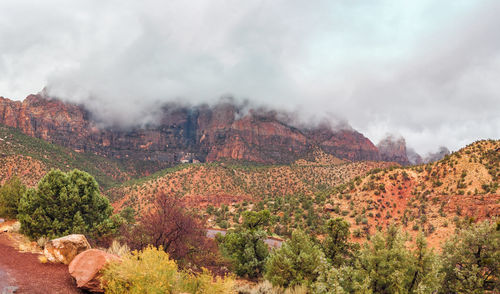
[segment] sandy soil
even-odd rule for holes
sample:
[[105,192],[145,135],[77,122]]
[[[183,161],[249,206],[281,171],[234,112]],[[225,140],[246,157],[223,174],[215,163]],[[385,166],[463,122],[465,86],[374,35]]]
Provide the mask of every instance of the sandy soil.
[[39,254],[19,252],[15,247],[12,240],[7,233],[0,233],[0,291],[7,286],[15,286],[19,287],[16,293],[44,294],[48,293],[63,294],[82,293],[76,287],[69,273],[66,265],[60,264],[41,264],[38,259]]

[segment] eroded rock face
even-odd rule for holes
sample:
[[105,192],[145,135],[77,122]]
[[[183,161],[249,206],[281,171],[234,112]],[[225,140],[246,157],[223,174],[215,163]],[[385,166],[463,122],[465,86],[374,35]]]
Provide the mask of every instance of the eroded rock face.
[[92,115],[83,106],[66,103],[40,95],[30,95],[23,102],[13,101],[0,97],[0,123],[17,128],[28,135],[36,137],[83,152],[91,152],[110,157],[151,161],[168,164],[190,161],[214,161],[224,159],[232,159],[268,163],[289,163],[303,156],[318,146],[326,152],[340,158],[352,160],[381,160],[378,150],[364,135],[348,128],[335,130],[324,126],[311,129],[295,127],[281,119],[279,113],[272,111],[252,111],[245,113],[234,104],[225,102],[211,107],[207,106],[185,107],[166,105],[162,108],[163,114],[157,125],[133,129],[103,128],[92,119]]
[[74,234],[55,239],[48,241],[43,252],[48,261],[56,263],[61,263],[68,264],[80,253],[91,248],[85,236],[80,234]]
[[389,161],[396,162],[402,165],[409,165],[410,163],[407,155],[407,151],[405,139],[401,137],[397,138],[393,136],[388,136],[380,141],[377,146],[383,161]]
[[75,280],[78,288],[84,290],[94,293],[103,293],[104,291],[101,287],[101,271],[108,262],[115,261],[119,261],[120,257],[116,255],[110,254],[101,250],[93,249],[89,249],[77,255],[69,265],[68,269],[70,274]]

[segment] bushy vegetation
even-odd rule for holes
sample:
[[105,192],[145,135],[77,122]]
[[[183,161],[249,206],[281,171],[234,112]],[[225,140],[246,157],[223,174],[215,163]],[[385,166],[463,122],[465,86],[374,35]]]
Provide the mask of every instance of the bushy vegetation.
[[286,288],[300,286],[300,285],[309,286],[315,281],[322,271],[326,270],[326,263],[323,252],[321,250],[319,245],[314,243],[307,234],[300,230],[293,231],[291,239],[285,242],[282,247],[272,252],[266,264],[266,269],[265,278],[270,281],[273,285]]
[[5,126],[0,126],[0,136],[9,144],[1,144],[0,150],[4,156],[20,155],[40,161],[49,169],[59,169],[64,171],[68,171],[72,168],[76,168],[91,173],[103,187],[109,187],[117,184],[117,182],[127,180],[127,174],[136,174],[129,168],[124,166],[121,162],[117,161],[90,153],[80,153],[64,147],[49,143],[49,142],[23,134],[20,130]]
[[[483,293],[495,293],[500,290],[500,225],[494,222],[488,222],[463,224],[457,234],[450,238],[439,254],[428,248],[425,237],[421,232],[414,241],[410,240],[408,235],[395,226],[389,226],[386,231],[376,233],[360,248],[349,241],[350,230],[343,219],[333,219],[327,222],[326,229],[331,232],[320,242],[310,237],[301,230],[294,231],[291,238],[283,244],[281,248],[273,250],[266,260],[265,279],[271,282],[272,286],[264,284],[242,293],[282,293],[286,289],[308,289],[306,293]],[[331,256],[325,259],[325,254]]]
[[323,252],[324,252],[329,263],[335,267],[339,267],[346,264],[352,263],[359,249],[359,245],[356,243],[351,243],[349,240],[350,236],[349,223],[341,218],[336,218],[334,219],[330,219],[325,226],[325,230],[326,236],[322,243]]
[[[206,233],[201,222],[197,219],[185,209],[181,199],[173,195],[168,195],[164,193],[157,194],[148,212],[145,212],[139,217],[136,225],[130,226],[125,228],[122,233],[127,244],[133,249],[141,249],[145,248],[149,245],[162,249],[172,257],[180,262],[182,266],[193,263],[198,265],[207,266],[222,262],[213,241],[205,237]],[[131,214],[130,209],[124,209],[120,214],[125,216]],[[125,223],[129,224],[130,220]]]
[[323,272],[315,286],[315,292],[320,293],[433,293],[440,287],[441,278],[439,272],[439,262],[437,256],[428,249],[422,237],[417,240],[417,246],[416,250],[410,250],[405,244],[407,240],[406,236],[394,227],[389,227],[386,233],[377,233],[363,248],[352,265],[337,267],[332,267],[329,271]]
[[268,248],[264,241],[267,237],[267,233],[262,229],[269,221],[270,213],[266,210],[258,212],[246,211],[243,216],[244,220],[242,225],[233,230],[229,231],[225,236],[218,236],[218,242],[223,254],[232,260],[234,268],[236,274],[242,277],[253,278],[260,277],[263,273],[266,260],[268,256]]
[[74,233],[93,235],[103,235],[113,228],[113,224],[110,218],[112,209],[107,198],[101,196],[98,184],[92,176],[85,172],[76,170],[66,173],[59,170],[52,170],[39,182],[37,188],[29,189],[20,200],[18,218],[21,224],[21,231],[26,235],[35,240],[43,236],[51,238],[58,237]]
[[22,184],[18,177],[14,176],[5,183],[0,189],[0,216],[12,219],[16,218],[18,211],[19,204],[20,200],[26,192],[26,186]]
[[500,291],[500,227],[498,223],[485,222],[477,225],[469,225],[451,238],[444,246],[442,256],[443,262],[442,271],[444,275],[444,281],[443,292],[470,293],[480,293],[485,290],[494,291]]
[[[469,194],[472,171],[454,170],[458,156],[483,163],[492,179],[482,193],[494,193],[498,186],[498,160],[498,153],[489,153],[484,157],[473,158],[473,151],[453,154],[438,163],[412,168],[375,169],[365,177],[358,177],[347,183],[331,188],[324,181],[301,177],[314,192],[286,194],[287,190],[274,190],[252,201],[243,201],[217,207],[208,206],[204,214],[222,228],[230,228],[225,236],[216,236],[218,248],[206,238],[203,221],[185,207],[184,199],[176,196],[183,194],[172,190],[167,194],[161,192],[150,195],[153,200],[136,216],[134,209],[127,207],[112,217],[109,202],[100,195],[98,185],[90,175],[80,171],[64,172],[52,171],[41,180],[36,189],[26,190],[19,180],[10,180],[0,190],[0,212],[10,216],[18,214],[24,233],[34,239],[45,236],[54,237],[72,233],[103,236],[113,230],[123,244],[116,242],[109,250],[124,257],[123,264],[113,263],[105,272],[105,286],[108,293],[234,293],[232,278],[214,278],[214,274],[203,268],[220,269],[228,263],[219,256],[220,252],[231,264],[220,272],[231,270],[240,277],[260,282],[254,289],[242,290],[238,293],[494,293],[500,292],[500,225],[494,222],[474,223],[462,203],[445,202],[434,192],[450,185],[445,175],[456,174],[458,179],[448,191],[462,190]],[[437,254],[427,246],[426,237],[434,232],[438,215],[447,221],[441,224],[451,232],[453,224],[457,231]],[[247,185],[256,179],[244,179],[243,167],[213,165],[242,179],[241,186]],[[264,240],[273,233],[287,239],[280,248],[270,249]],[[410,233],[405,233],[398,227],[389,224],[393,214]],[[264,176],[272,167],[249,167]],[[405,200],[405,210],[398,211],[395,198]],[[197,190],[189,183],[179,182],[175,184]],[[267,187],[246,186],[249,192]],[[418,182],[417,177],[427,177],[434,181]],[[452,209],[457,211],[451,223]],[[215,185],[224,191],[222,182]],[[310,167],[293,167],[303,171]],[[127,246],[137,250],[130,254]],[[352,237],[350,222],[354,227]]]
[[362,175],[372,168],[387,165],[381,162],[352,162],[354,163],[330,164],[296,164],[283,166],[275,165],[259,165],[254,163],[244,164],[216,163],[192,164],[184,164],[164,170],[148,177],[135,181],[126,182],[121,186],[110,189],[106,193],[114,201],[125,197],[126,205],[143,205],[149,200],[144,195],[150,195],[162,190],[181,196],[188,195],[212,195],[221,191],[233,195],[248,195],[254,197],[271,198],[280,198],[295,194],[301,194],[309,197],[317,193],[323,192],[331,187],[344,182],[356,176]]
[[158,293],[187,293],[216,294],[233,293],[233,279],[229,277],[222,278],[218,277],[215,278],[206,270],[196,274],[191,272],[181,271],[174,260],[161,248],[157,248],[150,246],[140,251],[134,251],[130,254],[123,257],[122,261],[109,264],[103,272],[103,283],[106,293],[114,294],[129,293],[133,294]]

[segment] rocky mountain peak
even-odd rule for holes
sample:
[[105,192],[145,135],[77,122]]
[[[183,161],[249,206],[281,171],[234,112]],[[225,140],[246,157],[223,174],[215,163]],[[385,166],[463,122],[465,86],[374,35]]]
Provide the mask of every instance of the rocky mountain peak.
[[407,151],[406,142],[403,137],[397,137],[389,135],[383,139],[376,145],[379,150],[380,154],[383,161],[392,161],[397,162],[403,165],[409,165],[410,162],[407,156]]

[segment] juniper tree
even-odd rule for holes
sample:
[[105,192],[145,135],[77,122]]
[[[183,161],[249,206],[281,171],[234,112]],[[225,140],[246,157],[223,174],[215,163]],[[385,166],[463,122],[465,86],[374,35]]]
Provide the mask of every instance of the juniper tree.
[[112,209],[107,198],[101,196],[97,182],[90,174],[77,170],[66,173],[59,170],[52,170],[40,180],[36,189],[28,189],[27,193],[21,198],[18,217],[21,224],[22,232],[33,239],[45,236],[52,238],[74,233],[94,234],[108,231],[112,225],[109,218],[112,213]]
[[479,224],[472,224],[464,228],[446,242],[443,248],[443,272],[445,275],[444,282],[443,293],[455,292],[464,293],[481,293],[488,291],[496,293],[500,290],[500,231],[497,223],[486,221]]
[[314,286],[314,293],[385,293],[389,294],[404,293],[435,293],[440,287],[443,275],[439,273],[440,265],[439,260],[432,250],[429,250],[422,236],[417,237],[417,246],[413,250],[406,245],[407,237],[395,227],[391,226],[384,232],[378,232],[371,239],[360,251],[359,256],[353,266],[346,265],[323,272],[318,278],[318,282]]
[[264,270],[265,262],[269,254],[267,245],[264,242],[267,236],[267,232],[263,229],[268,225],[270,214],[267,210],[257,212],[249,211],[243,213],[243,224],[239,226],[234,230],[229,231],[225,236],[220,236],[216,239],[223,254],[232,260],[236,274],[243,277],[253,278],[261,276]]
[[323,252],[324,252],[327,259],[335,268],[347,263],[352,262],[359,248],[358,244],[349,242],[350,232],[350,226],[348,222],[341,218],[335,218],[328,221],[324,228],[326,236],[322,243]]
[[8,218],[16,218],[18,212],[19,202],[22,197],[26,192],[26,187],[20,180],[17,176],[14,176],[5,183],[0,189],[0,216]]
[[304,285],[311,285],[319,275],[321,271],[325,270],[326,262],[323,254],[319,246],[313,242],[307,234],[300,230],[295,230],[292,234],[291,239],[287,240],[280,248],[271,253],[266,265],[266,272],[265,277],[275,286],[286,287],[284,288]]

